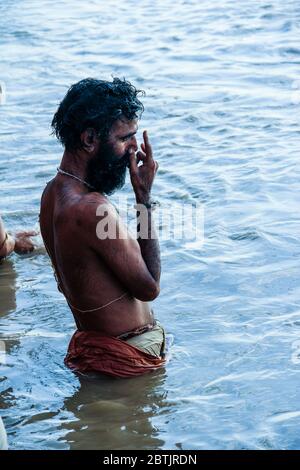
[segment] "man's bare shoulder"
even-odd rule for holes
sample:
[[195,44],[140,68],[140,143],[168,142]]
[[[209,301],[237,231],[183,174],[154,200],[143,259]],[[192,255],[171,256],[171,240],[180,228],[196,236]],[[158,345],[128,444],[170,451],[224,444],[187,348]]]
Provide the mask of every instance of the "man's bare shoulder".
[[109,199],[108,201],[107,197],[100,193],[96,192],[91,192],[84,194],[81,198],[81,202],[84,206],[91,205],[105,204],[109,204]]
[[[87,193],[89,194],[82,195],[79,200],[72,205],[69,209],[68,216],[68,220],[72,220],[72,226],[76,233],[80,233],[80,237],[85,240],[86,244],[93,247],[100,255],[103,250],[110,251],[110,245],[109,240],[106,235],[104,239],[98,234],[99,223],[108,224],[109,227],[113,227],[115,231],[120,230],[120,220],[117,212],[115,208],[105,196],[97,193]],[[116,236],[112,236],[114,248],[116,248]]]
[[79,219],[82,221],[94,223],[99,219],[99,215],[105,212],[112,216],[115,216],[115,208],[105,196],[96,192],[93,192],[82,195],[70,208],[70,211],[73,212],[77,219]]

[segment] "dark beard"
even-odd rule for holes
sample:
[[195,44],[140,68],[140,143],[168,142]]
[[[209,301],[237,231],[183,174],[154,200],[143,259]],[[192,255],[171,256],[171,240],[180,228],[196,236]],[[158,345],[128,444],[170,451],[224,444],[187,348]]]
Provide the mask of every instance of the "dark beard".
[[111,147],[107,144],[102,145],[101,151],[89,161],[87,168],[86,180],[97,192],[104,193],[108,195],[112,194],[116,190],[120,189],[124,186],[126,177],[126,169],[129,164],[129,153],[127,152],[120,158],[116,156]]

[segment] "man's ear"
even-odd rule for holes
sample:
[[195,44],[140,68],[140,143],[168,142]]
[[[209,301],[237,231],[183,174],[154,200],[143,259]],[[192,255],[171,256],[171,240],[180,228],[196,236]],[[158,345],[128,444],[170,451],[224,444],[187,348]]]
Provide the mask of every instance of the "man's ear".
[[91,128],[87,128],[86,130],[81,133],[81,141],[84,148],[87,152],[92,153],[95,149],[98,139],[95,129]]

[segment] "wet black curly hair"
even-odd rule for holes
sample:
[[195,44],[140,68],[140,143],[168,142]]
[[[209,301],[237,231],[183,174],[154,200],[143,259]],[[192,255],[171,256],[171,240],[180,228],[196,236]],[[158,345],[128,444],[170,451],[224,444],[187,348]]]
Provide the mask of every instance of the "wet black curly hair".
[[114,78],[112,82],[90,78],[87,78],[72,85],[59,105],[57,111],[54,115],[51,125],[53,133],[67,150],[73,151],[82,147],[80,136],[82,132],[88,128],[94,128],[100,138],[105,140],[113,123],[118,119],[124,117],[130,120],[141,117],[144,110],[144,106],[138,98],[138,94],[145,95],[144,91],[138,90],[129,82],[124,79]]

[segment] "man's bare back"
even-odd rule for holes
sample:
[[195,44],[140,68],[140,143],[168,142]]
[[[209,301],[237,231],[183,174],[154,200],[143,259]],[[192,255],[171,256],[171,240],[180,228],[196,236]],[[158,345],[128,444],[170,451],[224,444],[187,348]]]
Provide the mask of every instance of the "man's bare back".
[[[99,220],[96,216],[96,209],[101,204],[107,204],[107,199],[97,193],[84,193],[75,180],[60,181],[63,179],[58,177],[47,185],[43,195],[40,218],[41,230],[44,241],[58,277],[59,285],[69,304],[81,310],[93,310],[97,307],[101,308],[93,312],[80,313],[76,308],[71,308],[79,330],[99,330],[107,334],[116,336],[153,322],[153,317],[148,304],[133,297],[126,287],[103,260],[100,253],[96,253],[93,249],[93,243],[89,244],[86,232],[86,223],[84,216],[87,209],[94,213],[95,222],[94,231],[90,233],[91,238],[96,236],[96,225]],[[99,244],[99,250],[101,250],[102,241],[92,240]],[[126,294],[122,299],[114,301],[124,294]],[[111,302],[115,301],[106,307],[101,307]]]
[[[153,300],[159,294],[160,260],[158,241],[154,238],[137,240],[130,236],[115,210],[105,195],[99,191],[91,191],[87,182],[87,168],[89,161],[101,154],[102,142],[94,131],[89,128],[83,131],[80,136],[82,147],[75,151],[66,150],[61,163],[62,173],[58,174],[46,187],[42,196],[40,218],[41,232],[58,279],[59,288],[65,296],[73,313],[78,329],[83,331],[96,330],[112,336],[117,336],[153,323],[154,319],[147,301]],[[153,181],[158,165],[153,159],[147,133],[144,131],[144,142],[138,150],[135,134],[137,130],[137,119],[122,118],[115,121],[111,127],[107,140],[107,148],[121,161],[123,154],[130,159],[130,176],[137,203],[146,204],[148,229],[153,236],[153,228],[150,203],[150,194]],[[117,225],[117,232],[120,236],[116,238],[99,239],[97,235],[97,225],[101,217],[97,216],[97,209],[103,205],[107,210],[104,216]],[[138,166],[139,161],[144,164]]]

